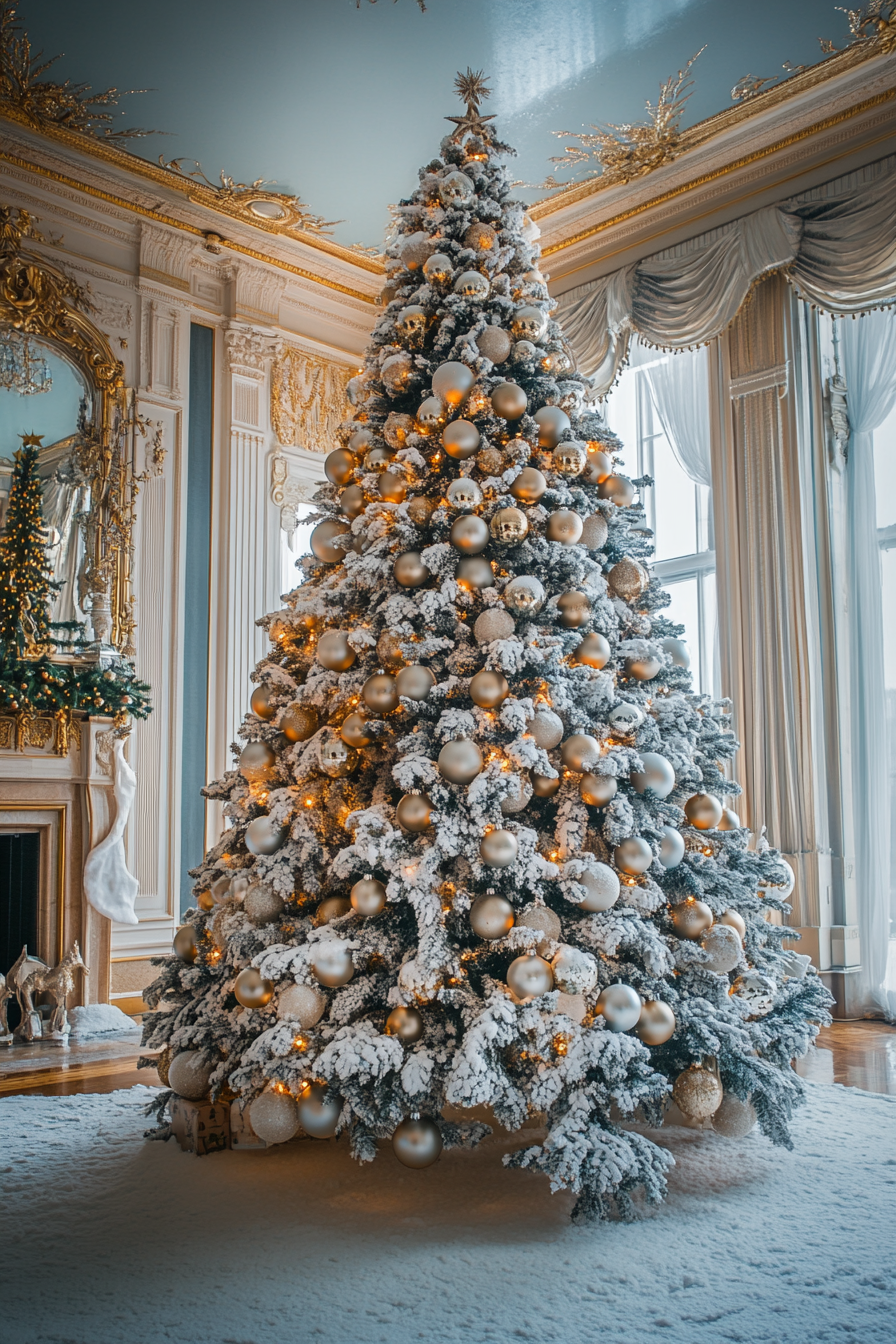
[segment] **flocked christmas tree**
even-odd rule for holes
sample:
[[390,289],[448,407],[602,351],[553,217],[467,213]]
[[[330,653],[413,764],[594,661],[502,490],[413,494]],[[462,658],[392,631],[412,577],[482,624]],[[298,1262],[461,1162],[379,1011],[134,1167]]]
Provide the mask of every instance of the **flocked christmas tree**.
[[329,457],[304,580],[265,621],[272,648],[259,665],[238,766],[206,791],[224,802],[230,826],[195,873],[197,902],[151,990],[145,1041],[163,1050],[170,1087],[185,1097],[240,1096],[261,1139],[347,1134],[356,1157],[369,1161],[385,1138],[408,1166],[428,1166],[444,1147],[476,1144],[488,1127],[463,1111],[485,1106],[509,1130],[542,1116],[545,1138],[509,1158],[578,1193],[578,1217],[629,1207],[634,1191],[661,1198],[671,1157],[628,1119],[659,1123],[670,1093],[683,1113],[735,1138],[757,1122],[773,1142],[788,1143],[787,1119],[802,1090],[790,1060],[805,1053],[830,1000],[808,961],[781,948],[792,873],[777,853],[752,838],[721,800],[739,791],[723,771],[737,749],[723,706],[693,692],[681,630],[661,614],[668,600],[644,566],[651,547],[637,486],[617,469],[620,445],[593,406],[554,321],[531,220],[510,195],[505,155],[478,107],[488,90],[470,71],[457,84],[469,107],[398,211],[398,236],[388,251],[384,305],[359,376],[348,386],[353,411]]
[[0,538],[0,642],[16,654],[52,652],[48,606],[53,574],[46,555],[47,536],[42,520],[42,484],[37,472],[42,435],[23,435],[22,446],[16,453],[3,534]]

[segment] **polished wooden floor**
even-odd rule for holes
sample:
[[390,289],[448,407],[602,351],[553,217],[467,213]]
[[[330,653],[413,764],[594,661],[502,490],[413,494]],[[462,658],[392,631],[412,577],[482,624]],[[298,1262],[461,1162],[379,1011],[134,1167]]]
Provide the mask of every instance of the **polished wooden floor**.
[[[108,1092],[138,1084],[159,1085],[155,1069],[137,1069],[137,1058],[143,1052],[136,1037],[132,1040],[92,1041],[63,1050],[49,1042],[0,1048],[0,1095],[21,1093],[51,1095]],[[868,1091],[896,1095],[896,1027],[877,1021],[836,1022],[821,1032],[815,1049],[796,1065],[798,1073],[807,1079],[828,1084],[836,1083]]]

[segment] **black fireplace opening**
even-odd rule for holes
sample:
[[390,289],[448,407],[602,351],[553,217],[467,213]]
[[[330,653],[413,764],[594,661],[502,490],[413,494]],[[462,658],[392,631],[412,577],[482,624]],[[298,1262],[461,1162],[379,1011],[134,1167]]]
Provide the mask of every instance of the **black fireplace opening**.
[[[24,944],[35,955],[38,950],[38,916],[39,894],[40,836],[38,831],[24,832],[0,832],[0,972],[5,976],[18,957]],[[20,1013],[17,1002],[14,997],[8,1003],[8,1018],[10,1029],[18,1025]]]

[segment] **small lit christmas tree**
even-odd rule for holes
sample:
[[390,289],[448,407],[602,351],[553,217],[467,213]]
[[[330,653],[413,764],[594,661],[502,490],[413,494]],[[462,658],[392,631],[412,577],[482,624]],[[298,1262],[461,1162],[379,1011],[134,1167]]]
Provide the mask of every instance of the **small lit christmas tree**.
[[573,369],[538,262],[537,228],[510,192],[504,154],[479,106],[489,91],[471,71],[457,82],[468,107],[398,212],[398,238],[388,250],[384,310],[349,394],[355,410],[329,457],[303,582],[266,621],[272,648],[258,666],[237,767],[205,792],[224,803],[230,826],[196,872],[196,902],[150,990],[145,1041],[163,1050],[171,1089],[192,1101],[227,1090],[243,1099],[256,1134],[267,1142],[344,1133],[359,1160],[371,1160],[384,1139],[408,1166],[426,1167],[444,1148],[476,1144],[487,1126],[456,1120],[457,1108],[487,1107],[511,1131],[541,1119],[544,1138],[508,1159],[577,1192],[576,1216],[590,1218],[663,1194],[670,1155],[628,1119],[659,1124],[669,1096],[686,1116],[736,1138],[757,1122],[773,1142],[788,1143],[787,1118],[803,1087],[792,1067],[826,1018],[829,996],[814,971],[782,946],[791,872],[778,853],[752,840],[724,799],[740,790],[723,772],[737,750],[723,705],[693,691],[680,629],[661,614],[669,601],[645,566],[651,548],[638,486],[618,469],[621,446],[588,400],[589,384]]
[[22,447],[16,453],[4,530],[0,540],[0,643],[22,656],[39,657],[52,651],[48,605],[53,574],[46,555],[47,534],[42,519],[42,486],[38,473],[38,464],[42,435],[22,435]]

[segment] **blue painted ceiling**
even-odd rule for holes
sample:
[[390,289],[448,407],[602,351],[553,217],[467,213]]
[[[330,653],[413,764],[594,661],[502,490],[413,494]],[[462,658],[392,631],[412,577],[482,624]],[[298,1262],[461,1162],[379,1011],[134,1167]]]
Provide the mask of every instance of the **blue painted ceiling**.
[[637,121],[663,81],[703,46],[684,120],[687,126],[731,105],[731,88],[742,75],[779,76],[784,62],[812,64],[820,58],[819,36],[844,42],[847,21],[830,0],[753,0],[747,5],[728,0],[429,0],[424,14],[413,0],[359,0],[209,0],[40,0],[23,0],[20,12],[34,45],[48,55],[65,53],[52,73],[94,86],[151,90],[125,99],[119,125],[152,127],[169,134],[131,142],[129,148],[147,158],[196,158],[213,181],[222,169],[239,181],[270,178],[328,219],[342,219],[333,235],[345,243],[379,244],[388,219],[387,206],[414,188],[417,167],[433,156],[448,126],[443,116],[461,110],[452,86],[457,69],[483,68],[494,90],[486,110],[498,116],[499,135],[519,149],[515,176],[539,183],[551,169],[548,159],[564,147],[551,131],[587,129],[588,123]]

